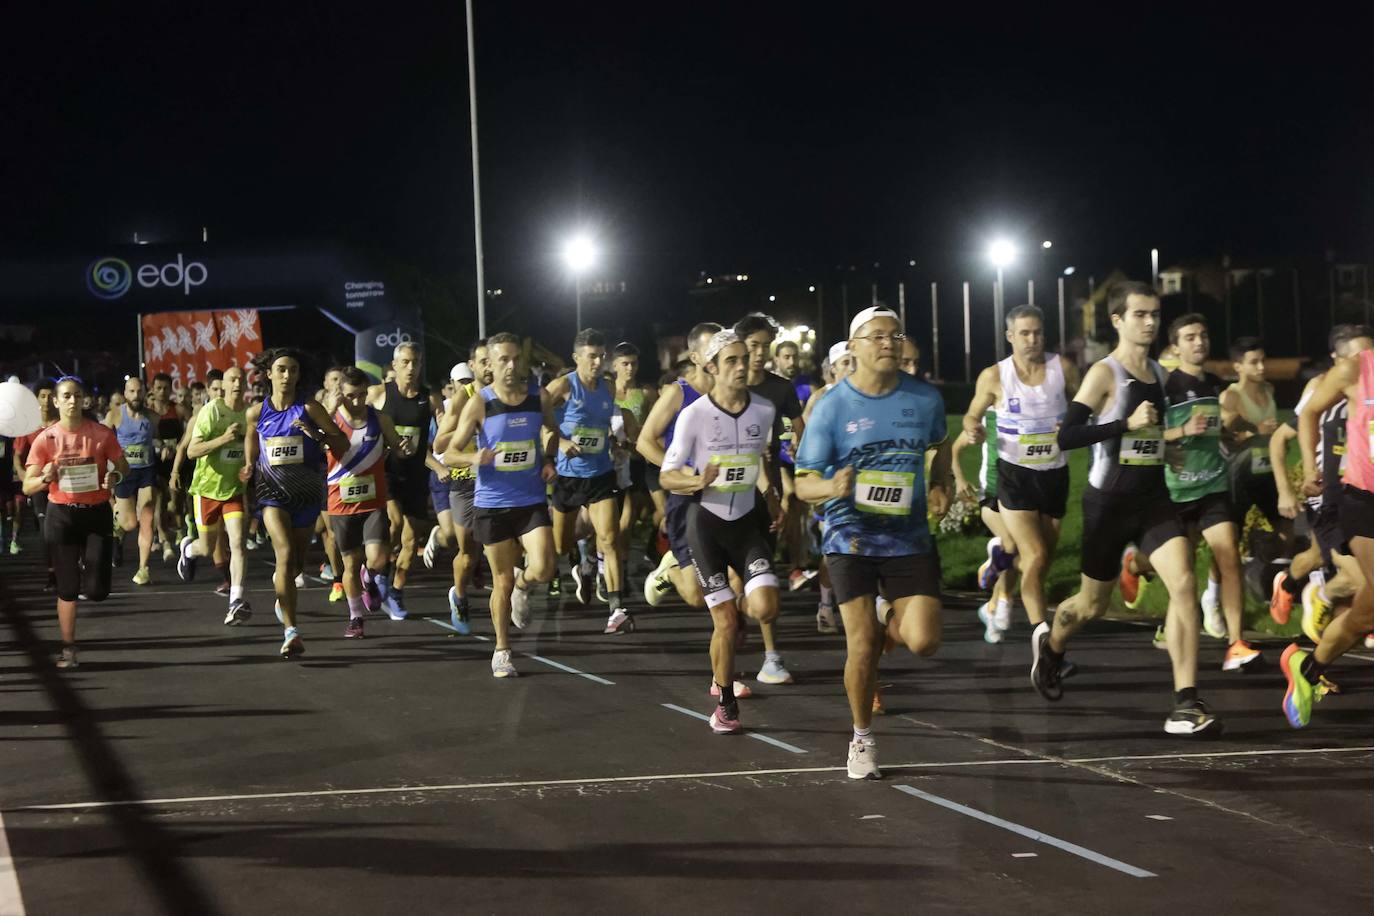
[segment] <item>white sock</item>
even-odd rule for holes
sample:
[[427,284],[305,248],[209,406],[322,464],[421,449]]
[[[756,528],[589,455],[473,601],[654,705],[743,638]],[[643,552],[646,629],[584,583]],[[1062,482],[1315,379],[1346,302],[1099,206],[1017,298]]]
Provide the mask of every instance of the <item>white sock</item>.
[[1206,593],[1210,596],[1215,597],[1219,592],[1220,586],[1218,580],[1209,577],[1207,582]]
[[231,602],[240,600],[243,598],[244,588],[239,585],[231,585],[229,599]]
[[872,727],[860,729],[859,727],[855,726],[853,730],[853,741],[862,741],[871,740],[872,736]]
[[1324,569],[1320,568],[1314,568],[1308,576],[1309,581],[1316,582],[1319,588],[1325,585],[1325,576]]

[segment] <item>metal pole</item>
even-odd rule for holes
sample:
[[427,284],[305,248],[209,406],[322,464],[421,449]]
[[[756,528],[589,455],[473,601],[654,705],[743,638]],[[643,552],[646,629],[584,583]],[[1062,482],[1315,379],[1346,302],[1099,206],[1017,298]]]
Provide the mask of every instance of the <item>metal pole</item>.
[[480,190],[477,105],[475,62],[475,45],[473,0],[466,0],[466,28],[467,34],[472,172],[474,215],[474,228],[478,316],[478,336],[483,339],[487,336],[485,308],[485,289]]
[[1159,288],[1159,252],[1157,248],[1151,248],[1151,257],[1152,285],[1157,291]]
[[971,362],[971,339],[970,316],[970,284],[966,280],[963,284],[963,318],[965,355],[964,364],[965,383],[972,383]]
[[907,327],[906,320],[906,307],[905,286],[904,281],[899,281],[898,287],[899,319],[904,333]]
[[931,360],[932,370],[932,377],[937,380],[940,378],[939,361],[939,322],[937,284],[932,281],[931,289],[932,333],[932,356]]
[[1028,283],[1028,293],[1027,304],[1031,305],[1035,305],[1034,280],[1029,278]]
[[1065,281],[1063,277],[1059,277],[1057,282],[1058,292],[1059,343],[1059,353],[1062,354],[1066,351],[1066,314]]
[[878,283],[871,283],[871,300],[870,305],[875,307],[878,303]]
[[137,374],[140,378],[144,378],[145,358],[144,334],[142,326],[142,316],[139,314],[135,316],[136,322],[138,352],[137,356],[138,364]]
[[1000,266],[997,270],[997,277],[994,289],[995,349],[998,362],[1004,357],[1004,337],[1001,332],[1004,320],[1003,314],[1004,302],[1003,270]]
[[574,279],[576,290],[575,298],[576,304],[575,318],[576,322],[575,332],[580,332],[582,329],[582,298],[580,281],[580,277],[575,277]]

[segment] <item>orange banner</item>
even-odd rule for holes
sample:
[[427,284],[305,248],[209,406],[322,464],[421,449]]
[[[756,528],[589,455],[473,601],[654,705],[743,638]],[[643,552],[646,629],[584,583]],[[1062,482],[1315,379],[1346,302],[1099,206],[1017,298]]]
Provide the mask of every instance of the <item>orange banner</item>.
[[263,350],[260,320],[256,309],[148,313],[141,317],[144,340],[145,379],[164,372],[172,377],[174,389],[180,389],[195,381],[204,381],[210,368],[223,370],[236,365],[248,372],[250,359]]

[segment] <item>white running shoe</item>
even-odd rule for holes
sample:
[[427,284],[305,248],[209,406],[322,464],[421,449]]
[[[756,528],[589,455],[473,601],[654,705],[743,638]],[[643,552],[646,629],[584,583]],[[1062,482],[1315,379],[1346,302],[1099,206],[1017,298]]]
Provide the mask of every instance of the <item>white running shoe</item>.
[[1004,631],[997,626],[994,617],[988,613],[988,606],[990,602],[986,602],[978,607],[977,613],[978,619],[985,625],[984,640],[990,644],[998,644],[1002,642],[1004,637]]
[[295,577],[295,587],[299,589],[300,588],[304,588],[306,585],[306,581],[303,573],[299,574]]
[[644,596],[647,604],[656,607],[672,592],[674,587],[668,575],[678,564],[673,552],[669,550],[664,553],[654,571],[646,578],[644,588]]
[[762,683],[774,685],[793,683],[793,677],[786,669],[780,657],[766,658],[764,664],[755,679]]
[[433,569],[435,558],[437,553],[438,545],[439,528],[436,524],[431,530],[422,554],[422,560],[427,568]]
[[835,609],[833,605],[819,604],[816,615],[817,633],[825,635],[833,635],[839,632],[836,620]]
[[[748,698],[752,696],[752,690],[745,682],[738,680],[733,680],[733,695],[736,700]],[[718,698],[721,694],[721,688],[713,679],[709,691],[710,696]]]
[[1225,619],[1217,601],[1210,602],[1205,601],[1208,593],[1204,592],[1202,605],[1204,629],[1208,635],[1215,639],[1225,639],[1229,636]]
[[875,741],[859,739],[850,741],[847,762],[847,772],[848,778],[858,780],[874,780],[881,779],[882,775],[877,763],[876,746]]
[[518,672],[512,662],[510,649],[496,650],[493,654],[491,665],[493,677],[502,678],[518,677]]
[[875,612],[879,623],[882,628],[886,630],[893,607],[891,603],[881,596],[877,596],[875,600]]
[[608,617],[603,633],[607,635],[625,632],[634,632],[634,618],[623,609],[617,609]]
[[1012,606],[1010,602],[998,602],[992,616],[993,621],[996,627],[1004,634],[1009,630],[1011,626]]
[[511,623],[518,629],[524,629],[528,624],[530,616],[528,589],[514,587],[511,598]]

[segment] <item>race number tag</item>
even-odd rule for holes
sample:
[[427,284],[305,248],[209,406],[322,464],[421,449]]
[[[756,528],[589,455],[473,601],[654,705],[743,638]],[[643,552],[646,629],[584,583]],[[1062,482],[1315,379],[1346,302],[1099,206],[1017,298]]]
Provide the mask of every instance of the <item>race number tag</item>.
[[793,421],[791,417],[782,416],[782,432],[778,439],[783,442],[790,442],[793,438]]
[[756,486],[760,468],[759,455],[754,454],[712,456],[710,463],[718,466],[719,472],[709,488],[719,492],[728,493],[745,492]]
[[1121,465],[1140,466],[1160,466],[1163,462],[1163,441],[1161,428],[1157,426],[1146,426],[1133,431],[1127,431],[1122,436],[1118,460]]
[[1194,406],[1193,415],[1201,415],[1206,417],[1206,426],[1202,436],[1215,437],[1220,436],[1220,407],[1216,403]]
[[593,455],[602,453],[606,446],[606,432],[605,428],[589,427],[575,427],[571,437],[573,442],[583,455]]
[[219,453],[220,461],[226,463],[241,463],[244,459],[244,447],[242,441],[237,441],[222,446]]
[[501,442],[496,444],[494,465],[498,471],[527,471],[533,468],[535,463],[535,444],[533,440]]
[[1252,474],[1261,474],[1268,473],[1272,470],[1272,465],[1267,447],[1254,447],[1250,449],[1250,470]]
[[339,492],[341,501],[346,504],[355,504],[373,500],[376,496],[376,480],[374,475],[359,476],[346,476],[341,479],[339,485]]
[[420,447],[420,436],[421,430],[417,427],[396,425],[394,430],[400,438],[409,442],[410,448],[412,454],[418,454]]
[[131,468],[138,468],[147,467],[150,462],[150,458],[147,443],[132,443],[124,447],[124,454]]
[[904,515],[910,513],[915,486],[915,474],[911,472],[889,472],[860,470],[856,476],[854,499],[856,508],[864,512],[888,515]]
[[282,436],[280,437],[267,437],[264,442],[264,450],[269,466],[294,465],[304,464],[303,436]]
[[1017,464],[1029,466],[1052,463],[1057,459],[1060,453],[1057,441],[1057,434],[1053,432],[1031,434],[1023,433],[1017,437]]
[[59,489],[63,492],[71,494],[89,493],[99,489],[98,468],[92,459],[63,459],[58,468],[58,479]]

